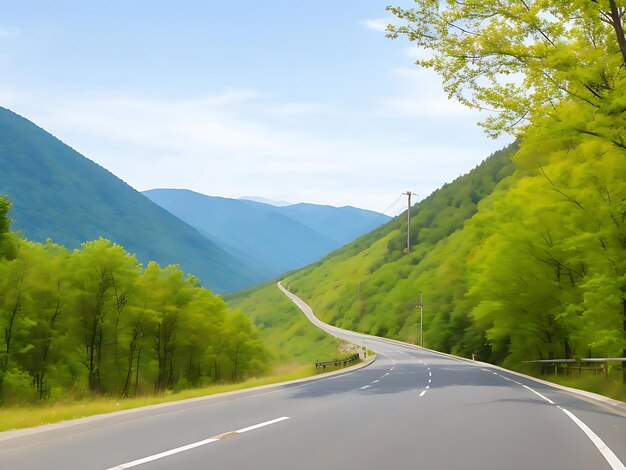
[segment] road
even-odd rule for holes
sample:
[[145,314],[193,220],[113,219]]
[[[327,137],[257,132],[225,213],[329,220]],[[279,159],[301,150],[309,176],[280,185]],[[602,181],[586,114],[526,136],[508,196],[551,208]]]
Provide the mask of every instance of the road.
[[361,335],[321,324],[300,300],[294,299],[314,323],[334,334],[377,351],[377,360],[368,367],[326,378],[238,395],[186,402],[99,419],[44,432],[31,432],[8,439],[0,433],[0,468],[5,469],[173,469],[365,469],[556,469],[581,470],[623,469],[626,461],[626,416],[619,411],[509,372],[375,337]]

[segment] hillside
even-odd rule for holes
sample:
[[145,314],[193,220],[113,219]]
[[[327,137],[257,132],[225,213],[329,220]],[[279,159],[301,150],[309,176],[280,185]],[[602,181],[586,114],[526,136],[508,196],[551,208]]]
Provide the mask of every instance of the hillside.
[[143,192],[148,198],[219,243],[264,271],[267,279],[311,263],[360,236],[368,230],[387,222],[390,218],[373,212],[351,207],[337,207],[309,204],[298,204],[281,207],[253,201],[213,197],[186,190],[172,189],[156,189]]
[[516,154],[516,145],[494,154],[474,170],[438,190],[411,209],[411,255],[406,254],[406,213],[318,262],[287,277],[285,283],[291,291],[305,299],[325,321],[346,328],[418,343],[420,329],[419,298],[423,294],[425,347],[521,368],[523,361],[554,357],[621,357],[626,350],[623,321],[626,316],[626,228],[624,206],[626,199],[626,167],[621,150],[609,143],[570,148],[567,152],[546,150],[546,146],[570,145],[542,134],[528,140]]
[[228,291],[252,285],[261,279],[260,273],[165,210],[155,204],[105,169],[94,163],[31,122],[4,108],[0,108],[0,195],[7,195],[14,206],[9,215],[13,221],[13,229],[22,231],[29,240],[44,241],[49,238],[70,248],[77,248],[83,242],[103,237],[123,246],[143,263],[154,260],[162,265],[179,264],[184,271],[195,274],[205,286],[218,291]]

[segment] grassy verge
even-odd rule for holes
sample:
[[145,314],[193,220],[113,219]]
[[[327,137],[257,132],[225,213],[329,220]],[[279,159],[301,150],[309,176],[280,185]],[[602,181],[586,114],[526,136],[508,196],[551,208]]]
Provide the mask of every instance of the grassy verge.
[[[272,374],[264,377],[250,379],[244,382],[232,384],[215,385],[202,388],[185,390],[175,393],[169,392],[156,396],[147,396],[124,399],[100,398],[90,400],[72,401],[42,404],[38,406],[22,407],[8,407],[0,409],[0,431],[4,431],[31,427],[48,424],[90,416],[180,400],[217,394],[232,391],[293,380],[318,375],[314,365],[305,366],[297,365],[281,366]],[[342,367],[328,367],[322,372],[331,372]]]
[[605,376],[601,373],[594,375],[587,371],[580,375],[576,373],[572,375],[538,374],[536,371],[523,370],[522,372],[537,378],[569,387],[591,392],[618,400],[626,402],[626,384],[623,384],[622,374],[621,370],[615,371],[610,371],[609,375]]

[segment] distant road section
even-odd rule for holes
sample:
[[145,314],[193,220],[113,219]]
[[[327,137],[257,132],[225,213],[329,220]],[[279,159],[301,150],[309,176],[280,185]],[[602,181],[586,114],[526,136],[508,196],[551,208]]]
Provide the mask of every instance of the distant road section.
[[303,301],[279,286],[316,325],[334,335],[378,352],[377,360],[366,368],[304,383],[285,385],[244,395],[185,402],[69,426],[52,431],[34,432],[7,439],[0,432],[0,469],[173,469],[264,469],[268,470],[371,469],[519,469],[582,470],[623,469],[626,461],[626,417],[618,411],[582,399],[552,387],[486,365],[458,359],[389,340],[346,331],[320,322]]

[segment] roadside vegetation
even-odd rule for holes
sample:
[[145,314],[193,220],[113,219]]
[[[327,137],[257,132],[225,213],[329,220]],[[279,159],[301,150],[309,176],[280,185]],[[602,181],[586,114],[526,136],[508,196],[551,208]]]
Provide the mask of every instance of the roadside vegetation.
[[144,268],[121,247],[103,239],[84,243],[81,248],[72,252],[50,242],[44,244],[32,243],[19,238],[9,230],[7,215],[9,202],[0,198],[0,327],[3,333],[0,343],[0,404],[12,404],[103,395],[125,397],[157,393],[224,382],[236,382],[268,372],[268,353],[254,325],[243,313],[229,310],[221,298],[200,287],[196,278],[184,275],[177,266],[161,267],[152,261]]

